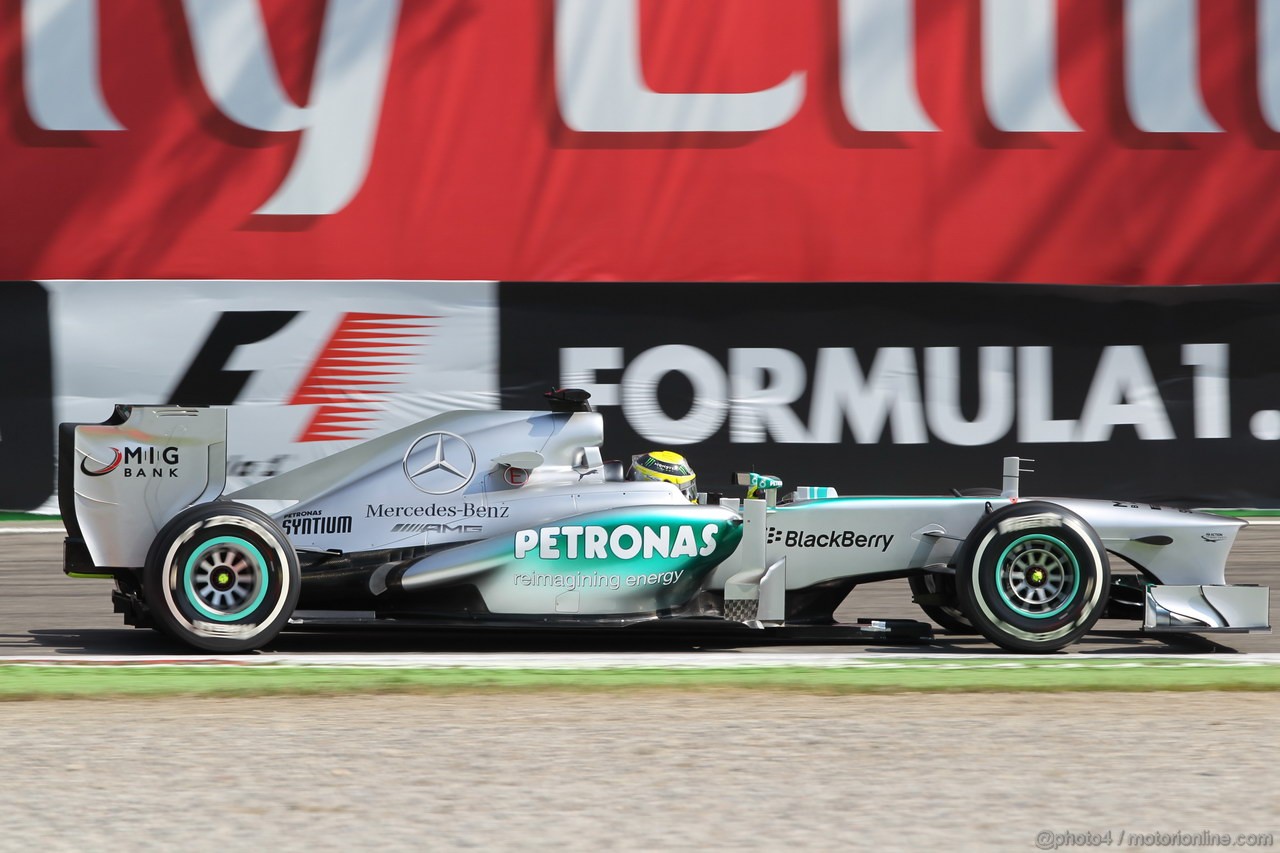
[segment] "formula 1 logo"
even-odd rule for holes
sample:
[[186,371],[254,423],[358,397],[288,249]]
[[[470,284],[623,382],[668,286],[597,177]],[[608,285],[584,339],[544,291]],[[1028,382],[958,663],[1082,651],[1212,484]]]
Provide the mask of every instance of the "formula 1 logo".
[[[442,431],[434,431],[425,434],[414,441],[405,454],[402,464],[406,478],[418,490],[430,495],[444,495],[458,491],[470,483],[474,476],[477,467],[475,451],[465,439],[454,433]],[[421,446],[430,455],[425,463],[410,465],[410,459]]]
[[419,356],[440,316],[350,312],[345,314],[289,400],[291,406],[313,405],[317,407],[307,426],[296,440],[302,442],[357,439],[366,436],[377,409],[400,389],[407,359]]
[[[377,429],[377,411],[401,389],[407,367],[422,354],[432,330],[442,318],[434,315],[356,312],[345,312],[283,402],[290,407],[312,407],[312,413],[295,440],[300,443],[360,439]],[[275,363],[267,356],[245,351],[270,340],[301,316],[303,311],[252,311],[221,312],[205,341],[168,397],[171,403],[195,406],[230,406],[237,403],[254,374]],[[262,365],[256,369],[231,369],[230,364],[246,362]]]
[[96,477],[103,476],[112,472],[121,464],[123,457],[122,451],[115,447],[109,449],[114,453],[114,457],[112,461],[103,467],[96,470],[89,470],[87,464],[91,457],[87,453],[82,460],[80,465],[80,469],[83,474],[92,477]]

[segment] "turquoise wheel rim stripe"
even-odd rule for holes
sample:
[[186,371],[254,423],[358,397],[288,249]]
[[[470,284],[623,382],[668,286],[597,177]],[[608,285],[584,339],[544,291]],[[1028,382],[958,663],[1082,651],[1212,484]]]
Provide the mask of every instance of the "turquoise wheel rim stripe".
[[[193,552],[186,562],[183,577],[183,585],[187,600],[202,616],[215,621],[228,622],[240,619],[256,610],[265,598],[269,583],[269,578],[266,568],[267,563],[260,551],[252,544],[239,537],[224,536],[209,540]],[[243,550],[252,556],[255,561],[255,570],[260,580],[258,591],[251,603],[231,613],[222,613],[208,609],[194,588],[193,577],[195,569],[200,559],[209,551],[223,545],[232,545]]]
[[[1054,537],[1041,534],[1031,534],[1020,537],[1005,548],[995,566],[995,581],[997,590],[1002,600],[1008,607],[1021,616],[1033,619],[1047,619],[1060,614],[1075,600],[1081,586],[1079,564],[1072,550],[1062,541]],[[1071,570],[1069,581],[1071,585],[1070,593],[1058,606],[1046,611],[1034,611],[1026,609],[1022,604],[1013,602],[1005,591],[1004,574],[1007,560],[1011,552],[1020,545],[1029,541],[1037,541],[1050,543],[1057,547],[1069,561]]]

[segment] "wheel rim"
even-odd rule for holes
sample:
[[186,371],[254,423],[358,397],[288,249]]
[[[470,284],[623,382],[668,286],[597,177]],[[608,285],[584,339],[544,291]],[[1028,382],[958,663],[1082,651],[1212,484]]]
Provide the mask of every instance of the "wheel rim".
[[1005,549],[997,563],[996,585],[1003,602],[1019,615],[1035,619],[1049,618],[1058,615],[1070,605],[1078,593],[1080,573],[1075,554],[1060,540],[1046,535],[1029,535],[1018,538]]
[[212,539],[198,547],[187,559],[183,579],[188,601],[203,617],[216,621],[227,622],[239,619],[254,612],[265,598],[268,586],[267,563],[262,554],[253,544],[241,538],[225,536]]

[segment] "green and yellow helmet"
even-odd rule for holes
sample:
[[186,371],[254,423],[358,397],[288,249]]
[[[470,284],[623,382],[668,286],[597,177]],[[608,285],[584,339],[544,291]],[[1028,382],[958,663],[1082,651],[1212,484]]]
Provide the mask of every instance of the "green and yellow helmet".
[[670,483],[677,486],[692,503],[697,501],[696,475],[683,456],[672,451],[658,450],[632,457],[630,480],[649,480]]

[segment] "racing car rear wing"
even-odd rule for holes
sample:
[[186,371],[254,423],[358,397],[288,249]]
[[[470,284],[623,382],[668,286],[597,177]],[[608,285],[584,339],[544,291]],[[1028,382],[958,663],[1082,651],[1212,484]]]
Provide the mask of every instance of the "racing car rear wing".
[[224,409],[117,405],[111,417],[102,424],[64,424],[60,425],[59,506],[67,531],[66,568],[67,572],[107,568],[142,567],[149,547],[161,527],[175,514],[191,504],[216,499],[224,489],[226,477],[226,413]]

